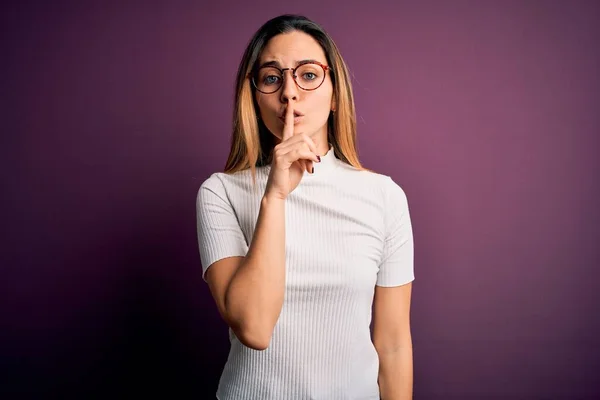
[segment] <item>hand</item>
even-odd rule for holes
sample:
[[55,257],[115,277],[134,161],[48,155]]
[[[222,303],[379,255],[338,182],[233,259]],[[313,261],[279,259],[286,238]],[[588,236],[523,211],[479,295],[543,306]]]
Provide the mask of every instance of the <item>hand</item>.
[[308,135],[304,134],[294,134],[294,115],[292,102],[290,101],[286,109],[285,119],[282,138],[282,141],[274,147],[273,154],[272,165],[265,191],[265,196],[272,196],[284,200],[298,186],[305,170],[312,174],[313,166],[313,162],[320,162],[315,142]]

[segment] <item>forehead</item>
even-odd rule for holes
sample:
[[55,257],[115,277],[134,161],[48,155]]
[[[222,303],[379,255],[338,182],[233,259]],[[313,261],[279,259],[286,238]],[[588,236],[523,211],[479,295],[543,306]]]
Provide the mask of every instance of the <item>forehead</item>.
[[326,58],[325,53],[317,41],[310,35],[300,31],[291,32],[277,35],[271,38],[263,50],[259,60],[260,64],[271,61],[276,61],[283,66],[291,66],[302,60],[312,59],[326,64]]

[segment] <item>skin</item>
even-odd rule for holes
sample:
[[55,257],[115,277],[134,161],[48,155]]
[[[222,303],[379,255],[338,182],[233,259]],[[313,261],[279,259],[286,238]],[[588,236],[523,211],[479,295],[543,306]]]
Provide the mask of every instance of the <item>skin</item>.
[[382,400],[405,400],[412,399],[413,389],[413,359],[412,340],[410,324],[410,311],[412,282],[404,285],[395,287],[375,287],[373,318],[373,342],[379,357],[379,370],[378,383]]
[[[283,141],[283,129],[285,124],[278,118],[286,111],[288,104],[292,105],[294,110],[304,114],[293,126],[293,134],[305,133],[315,142],[319,153],[326,153],[328,149],[327,136],[327,121],[330,111],[335,107],[333,95],[333,86],[329,73],[326,73],[325,81],[317,90],[306,91],[298,87],[292,77],[291,71],[287,69],[284,73],[284,84],[276,93],[266,94],[256,91],[256,98],[259,108],[261,118],[269,130],[275,135],[277,143]],[[277,35],[270,40],[264,49],[259,60],[259,65],[272,61],[277,62],[279,68],[291,68],[296,67],[299,61],[310,59],[327,65],[327,59],[323,50],[316,40],[306,33],[298,31],[294,31],[289,33]]]
[[[326,123],[332,100],[332,85],[328,75],[321,88],[309,93],[301,93],[292,79],[284,79],[284,84],[279,91],[268,95],[257,95],[261,116],[267,127],[276,137],[272,166],[261,203],[253,238],[245,257],[228,257],[216,262],[208,268],[206,276],[209,287],[222,317],[245,346],[257,350],[267,349],[282,308],[285,290],[285,201],[290,192],[298,185],[305,171],[312,171],[312,162],[319,162],[318,153],[325,154],[328,150]],[[309,57],[325,63],[324,52],[311,36],[294,33],[279,35],[270,41],[261,58],[262,63],[268,56],[270,61],[277,61],[286,66]],[[301,110],[304,115],[296,124],[294,120],[294,109]]]
[[[330,75],[326,72],[325,81],[318,89],[310,91],[303,90],[296,85],[290,70],[285,70],[282,87],[276,92],[267,95],[256,90],[256,98],[259,108],[260,116],[265,125],[275,137],[276,144],[289,150],[289,146],[297,140],[304,140],[307,144],[306,150],[310,150],[319,155],[325,155],[329,149],[327,138],[327,121],[331,110],[336,108],[333,93],[333,86]],[[327,65],[327,59],[324,51],[317,41],[307,34],[300,31],[295,31],[274,36],[264,48],[259,60],[259,66],[269,62],[275,62],[278,68],[292,68],[297,66],[300,61],[310,59]],[[304,171],[312,172],[312,159],[302,157],[299,161],[290,166],[289,185],[285,185],[281,182],[274,182],[269,188],[269,193],[274,193],[280,197],[284,197],[297,186]],[[303,114],[294,121],[293,112]],[[284,169],[288,168],[285,164],[277,165]],[[280,119],[281,115],[285,115],[285,122]],[[287,175],[285,171],[280,171],[282,175]],[[275,152],[279,149],[276,145]]]
[[[271,170],[261,204],[254,235],[246,257],[229,257],[216,262],[207,270],[207,281],[220,313],[243,344],[256,350],[263,350],[268,347],[283,304],[285,289],[285,200],[300,182],[305,171],[312,171],[312,162],[319,162],[318,155],[326,154],[329,149],[327,138],[327,121],[330,111],[336,107],[330,74],[316,91],[305,91],[298,88],[291,75],[291,71],[286,70],[283,85],[276,93],[264,94],[257,91],[256,98],[261,119],[276,139]],[[373,342],[379,356],[379,385],[381,398],[385,400],[411,399],[413,378],[412,347],[409,317],[412,283],[397,287],[375,287]],[[313,59],[327,65],[323,49],[310,35],[297,31],[276,36],[269,41],[258,63],[277,61],[280,68],[296,67],[298,60]],[[295,110],[304,115],[297,120],[293,119]]]

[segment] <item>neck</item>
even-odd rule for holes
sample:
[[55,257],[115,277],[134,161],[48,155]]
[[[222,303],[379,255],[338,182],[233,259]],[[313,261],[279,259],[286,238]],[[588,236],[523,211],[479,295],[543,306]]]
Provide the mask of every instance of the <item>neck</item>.
[[316,145],[317,150],[317,154],[321,156],[325,155],[329,150],[331,146],[329,142],[328,141],[328,136],[326,131],[325,130],[324,134],[319,133],[319,134],[311,136]]
[[327,127],[325,126],[317,132],[309,136],[314,142],[316,146],[317,154],[321,156],[325,155],[329,151],[330,147],[328,140],[328,136]]

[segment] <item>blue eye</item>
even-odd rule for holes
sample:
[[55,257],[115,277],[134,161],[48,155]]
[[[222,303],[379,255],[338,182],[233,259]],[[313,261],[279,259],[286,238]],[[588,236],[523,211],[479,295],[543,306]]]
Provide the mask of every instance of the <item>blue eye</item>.
[[271,76],[266,76],[263,80],[264,83],[268,85],[278,84],[279,77],[278,76],[270,75]]
[[312,80],[316,79],[317,75],[311,72],[308,72],[303,75],[304,78],[308,80]]

